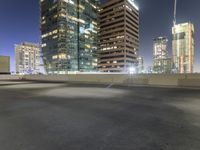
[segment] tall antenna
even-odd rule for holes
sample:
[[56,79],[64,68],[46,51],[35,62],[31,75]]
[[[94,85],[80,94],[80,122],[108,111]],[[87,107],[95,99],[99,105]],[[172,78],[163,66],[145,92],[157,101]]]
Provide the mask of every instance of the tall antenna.
[[174,21],[173,22],[175,27],[176,23],[176,18],[177,6],[177,0],[174,0]]

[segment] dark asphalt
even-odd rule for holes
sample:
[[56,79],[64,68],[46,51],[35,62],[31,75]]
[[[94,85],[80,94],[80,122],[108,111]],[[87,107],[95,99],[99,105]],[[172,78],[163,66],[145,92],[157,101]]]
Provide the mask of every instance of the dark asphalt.
[[117,86],[99,85],[48,83],[12,82],[0,81],[0,150],[200,150],[200,90],[188,89],[157,88],[147,87],[125,87]]

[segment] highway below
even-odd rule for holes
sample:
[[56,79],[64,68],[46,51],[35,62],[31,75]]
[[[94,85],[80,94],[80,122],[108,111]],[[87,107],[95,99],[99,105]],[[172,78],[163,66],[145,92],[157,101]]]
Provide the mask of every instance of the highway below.
[[107,85],[64,83],[50,83],[7,81],[0,81],[0,149],[3,150],[200,150],[200,89],[169,88],[153,87],[142,87]]

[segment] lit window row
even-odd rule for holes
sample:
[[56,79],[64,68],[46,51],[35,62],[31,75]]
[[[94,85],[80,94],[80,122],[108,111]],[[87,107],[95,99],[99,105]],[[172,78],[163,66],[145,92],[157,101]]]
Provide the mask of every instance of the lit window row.
[[45,38],[54,34],[57,34],[58,32],[58,30],[53,30],[55,31],[52,31],[42,35],[42,38]]
[[[62,54],[64,53],[61,54],[52,56],[52,59],[55,59],[53,60],[58,59],[62,59],[60,60],[64,59],[68,59],[67,58],[66,54]],[[70,56],[67,57],[70,59]]]

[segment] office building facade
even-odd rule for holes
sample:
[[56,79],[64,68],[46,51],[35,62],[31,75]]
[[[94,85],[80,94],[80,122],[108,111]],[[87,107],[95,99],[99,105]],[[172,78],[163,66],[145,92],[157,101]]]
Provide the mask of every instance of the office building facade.
[[10,57],[8,56],[0,56],[0,74],[10,74]]
[[154,62],[153,71],[153,73],[160,74],[168,74],[172,73],[172,58],[168,57],[168,58],[159,59]]
[[168,52],[167,48],[168,40],[166,37],[158,37],[153,40],[154,44],[153,45],[153,72],[156,73],[170,73],[171,71],[171,58],[168,57]]
[[85,72],[96,71],[97,67],[97,37],[98,27],[97,23],[99,4],[99,0],[40,0],[41,14],[41,31],[42,51],[44,64],[47,74],[65,74],[69,72],[74,72],[78,71]]
[[109,0],[106,4],[102,5],[100,11],[99,19],[100,29],[98,41],[98,53],[99,51],[98,60],[98,67],[99,71],[104,72],[128,72],[130,67],[137,67],[138,63],[137,59],[138,57],[139,41],[139,11],[138,7],[133,0]]
[[15,56],[16,74],[37,74],[39,69],[40,61],[40,49],[39,44],[30,43],[26,42],[20,44],[16,45],[15,46]]
[[194,25],[191,23],[184,23],[182,24],[178,24],[173,26],[172,30],[173,38],[172,44],[173,58],[173,69],[175,73],[193,73],[194,55]]

